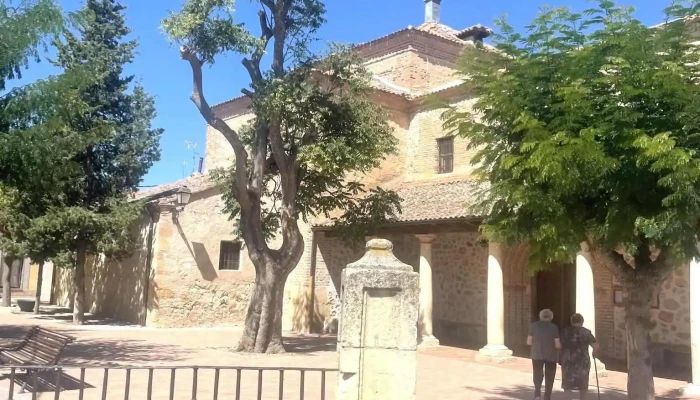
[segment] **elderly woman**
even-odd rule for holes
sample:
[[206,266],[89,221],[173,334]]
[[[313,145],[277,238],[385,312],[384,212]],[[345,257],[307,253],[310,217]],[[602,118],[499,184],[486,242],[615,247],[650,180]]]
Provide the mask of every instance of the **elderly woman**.
[[547,308],[539,312],[539,321],[535,322],[530,325],[527,343],[531,348],[531,356],[533,368],[533,381],[535,388],[535,400],[541,400],[541,387],[544,379],[545,383],[545,391],[544,400],[550,400],[551,398],[556,371],[558,358],[558,350],[561,346],[558,327],[552,323],[554,316],[553,312]]
[[588,393],[589,377],[591,362],[589,355],[589,346],[593,348],[593,355],[596,356],[599,350],[599,346],[590,330],[583,327],[584,319],[582,315],[578,314],[574,314],[570,319],[571,325],[563,330],[561,339],[562,349],[561,361],[562,369],[562,387],[565,391],[578,390],[580,399],[585,399]]

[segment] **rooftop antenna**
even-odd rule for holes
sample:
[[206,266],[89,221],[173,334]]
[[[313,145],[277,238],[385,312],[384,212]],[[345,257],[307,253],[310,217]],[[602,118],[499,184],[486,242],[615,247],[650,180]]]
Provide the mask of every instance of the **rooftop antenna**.
[[[200,154],[196,151],[197,145],[197,144],[198,143],[187,140],[186,139],[185,144],[187,149],[192,151],[192,170],[190,175],[192,175],[196,172],[196,168],[197,162],[196,163],[197,156]],[[183,179],[184,177],[184,172],[183,173]],[[184,167],[183,170],[184,171]]]

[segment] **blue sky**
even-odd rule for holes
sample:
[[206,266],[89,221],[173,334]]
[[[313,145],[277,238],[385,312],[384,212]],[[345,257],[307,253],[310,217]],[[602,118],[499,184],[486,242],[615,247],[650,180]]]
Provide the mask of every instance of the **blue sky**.
[[[181,60],[176,47],[170,45],[159,29],[160,21],[171,11],[176,11],[184,0],[121,0],[127,7],[127,22],[132,30],[132,36],[139,40],[138,57],[126,70],[135,75],[148,92],[156,97],[158,115],[155,125],[166,129],[161,143],[162,158],[144,179],[143,185],[155,185],[179,179],[191,172],[193,167],[193,151],[187,149],[186,141],[196,142],[196,152],[203,156],[205,145],[205,124],[188,98],[191,86],[189,66]],[[424,0],[326,0],[328,24],[319,32],[322,40],[346,43],[364,42],[410,25],[417,26],[424,20]],[[505,14],[512,25],[520,29],[532,19],[543,4],[555,6],[566,5],[578,10],[589,6],[585,0],[551,0],[547,2],[535,0],[442,0],[442,23],[459,29],[479,23],[490,26],[495,18]],[[211,105],[239,95],[241,88],[247,86],[247,74],[235,57],[220,58],[213,67],[204,70],[204,81],[206,94]],[[623,4],[634,6],[639,19],[648,24],[659,23],[663,17],[662,10],[671,0],[618,0]],[[241,21],[256,27],[256,2],[238,0],[237,13]],[[57,72],[45,62],[37,66],[33,66],[24,79],[29,80]],[[82,0],[59,0],[66,10],[75,10],[81,6]]]

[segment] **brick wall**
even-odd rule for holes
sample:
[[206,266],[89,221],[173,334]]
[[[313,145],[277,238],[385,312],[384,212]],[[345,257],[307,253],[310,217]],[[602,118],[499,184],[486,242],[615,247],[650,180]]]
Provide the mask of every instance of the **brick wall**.
[[614,319],[613,290],[612,274],[605,266],[598,263],[592,264],[595,288],[594,292],[596,327],[596,336],[601,348],[601,353],[609,357],[614,357],[615,351],[615,342],[614,329],[615,323]]
[[[409,126],[406,153],[406,170],[404,176],[405,181],[417,181],[441,178],[446,178],[450,176],[468,176],[474,171],[470,163],[476,151],[467,149],[468,141],[460,137],[454,137],[454,171],[449,174],[438,175],[438,148],[437,139],[443,138],[451,134],[443,129],[441,117],[444,110],[420,109],[414,116]],[[459,101],[456,105],[461,108],[471,108],[474,99]]]
[[454,60],[446,60],[427,54],[422,54],[412,48],[367,61],[366,66],[370,73],[403,88],[420,93],[456,80]]
[[512,349],[523,348],[528,333],[529,325],[532,321],[532,279],[528,269],[529,248],[528,244],[521,244],[507,249],[503,254],[503,260],[505,308],[505,332],[506,346]]

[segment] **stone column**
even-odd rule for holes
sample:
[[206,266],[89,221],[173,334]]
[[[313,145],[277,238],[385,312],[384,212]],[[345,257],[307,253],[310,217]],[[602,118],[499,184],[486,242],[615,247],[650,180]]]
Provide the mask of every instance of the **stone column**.
[[684,394],[694,396],[700,395],[700,259],[695,259],[690,262],[689,271],[690,275],[689,282],[690,330],[691,336],[690,340],[691,354],[692,381],[683,389]]
[[488,248],[489,253],[488,258],[487,305],[487,345],[479,351],[479,358],[483,360],[502,362],[512,359],[512,351],[505,346],[504,315],[504,283],[502,266],[503,250],[503,246],[498,243],[489,243]]
[[421,347],[430,347],[439,346],[439,340],[434,336],[433,329],[433,283],[432,260],[432,244],[436,237],[434,234],[421,234],[416,236],[420,242],[420,260],[419,264],[420,284],[420,307],[418,324],[420,343]]
[[[591,331],[594,336],[596,335],[595,300],[595,289],[592,257],[587,244],[582,243],[581,250],[576,257],[576,286],[575,290],[576,300],[576,312],[582,315],[584,319],[584,326]],[[599,376],[604,376],[605,366],[600,360],[596,360],[596,365]],[[571,316],[562,316],[562,318],[568,318]]]
[[364,257],[343,270],[341,281],[341,319],[338,339],[339,361],[339,374],[336,400],[385,400],[390,399],[415,400],[417,359],[416,354],[419,293],[419,277],[412,267],[402,263],[393,255],[391,242],[383,239],[373,239],[367,245]]

